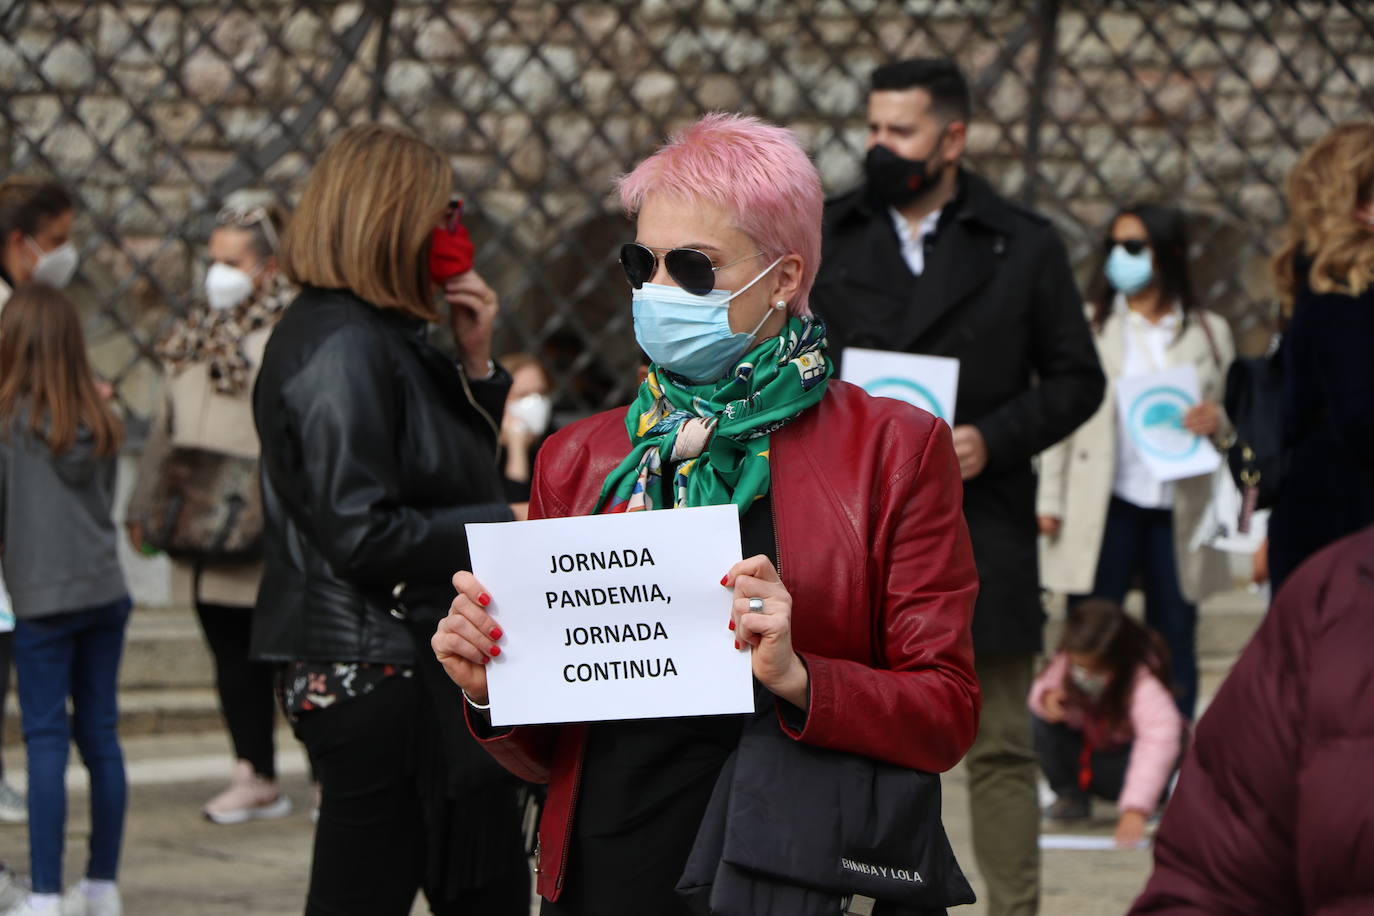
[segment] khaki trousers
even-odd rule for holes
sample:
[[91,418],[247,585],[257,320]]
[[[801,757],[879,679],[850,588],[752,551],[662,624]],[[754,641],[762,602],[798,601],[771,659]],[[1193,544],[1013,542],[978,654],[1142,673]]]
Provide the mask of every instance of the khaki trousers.
[[1032,681],[1033,655],[986,655],[976,659],[976,672],[981,686],[983,702],[978,735],[966,758],[969,779],[972,832],[975,855],[984,886],[979,895],[989,916],[1034,916],[1038,910],[1040,887],[1040,812],[1036,786],[1038,764],[1033,745],[1027,699]]

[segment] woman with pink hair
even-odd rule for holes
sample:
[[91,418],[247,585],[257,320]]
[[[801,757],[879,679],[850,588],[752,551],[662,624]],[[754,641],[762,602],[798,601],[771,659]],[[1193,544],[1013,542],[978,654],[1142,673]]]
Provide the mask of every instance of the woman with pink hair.
[[[754,678],[767,700],[765,725],[791,741],[937,774],[955,765],[973,741],[979,705],[969,628],[978,583],[962,509],[960,476],[948,426],[930,414],[896,400],[876,399],[833,377],[823,325],[809,314],[808,297],[819,263],[822,192],[817,172],[791,133],[749,117],[712,113],[686,128],[619,182],[621,202],[637,223],[637,236],[619,255],[630,285],[635,336],[652,363],[632,405],[572,424],[547,440],[534,473],[530,518],[733,504],[739,509],[744,560],[719,572],[735,599],[720,636],[751,652]],[[459,594],[432,641],[437,656],[468,697],[469,725],[496,759],[523,779],[550,784],[540,829],[537,877],[545,914],[674,914],[693,912],[675,890],[723,765],[740,740],[742,717],[697,717],[494,729],[487,718],[487,662],[521,637],[502,631],[484,609],[494,600],[469,571],[453,577]]]

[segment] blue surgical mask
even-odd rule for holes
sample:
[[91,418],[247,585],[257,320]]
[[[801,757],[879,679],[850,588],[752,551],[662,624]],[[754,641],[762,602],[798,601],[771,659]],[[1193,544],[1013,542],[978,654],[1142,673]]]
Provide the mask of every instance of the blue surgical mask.
[[737,292],[717,289],[703,296],[694,295],[676,286],[646,283],[633,291],[632,310],[635,335],[640,346],[654,363],[697,383],[713,382],[723,377],[749,348],[759,330],[773,312],[767,311],[752,331],[736,333],[729,326],[729,303],[754,285],[781,261],[781,256]]
[[1106,276],[1113,288],[1128,296],[1133,295],[1148,286],[1153,278],[1153,254],[1147,247],[1138,254],[1131,254],[1123,246],[1118,244],[1111,249],[1105,268]]

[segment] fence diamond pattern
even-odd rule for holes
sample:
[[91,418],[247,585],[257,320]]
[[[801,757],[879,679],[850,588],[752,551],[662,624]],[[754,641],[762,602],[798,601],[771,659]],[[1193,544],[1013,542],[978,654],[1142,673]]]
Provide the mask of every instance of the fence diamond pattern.
[[0,168],[55,173],[78,193],[82,266],[75,293],[89,309],[92,352],[134,417],[147,415],[156,372],[150,345],[174,316],[189,307],[204,272],[204,243],[218,207],[246,195],[292,202],[312,162],[339,126],[372,118],[408,126],[449,154],[478,246],[478,266],[503,296],[501,348],[539,353],[553,369],[563,412],[580,413],[626,401],[635,378],[636,353],[614,252],[630,230],[612,199],[612,182],[676,126],[712,109],[742,110],[795,128],[811,150],[831,193],[852,185],[863,155],[867,74],[879,63],[915,55],[949,55],[960,61],[975,91],[976,122],[970,132],[970,162],[1006,193],[1048,214],[1064,234],[1084,282],[1093,274],[1103,228],[1117,206],[1136,200],[1164,200],[1187,208],[1193,221],[1194,263],[1204,300],[1230,317],[1248,350],[1264,345],[1271,313],[1264,263],[1283,218],[1282,180],[1302,149],[1335,123],[1374,111],[1374,9],[1358,3],[1196,1],[1188,4],[1093,0],[705,0],[441,2],[437,0],[218,0],[0,2]]

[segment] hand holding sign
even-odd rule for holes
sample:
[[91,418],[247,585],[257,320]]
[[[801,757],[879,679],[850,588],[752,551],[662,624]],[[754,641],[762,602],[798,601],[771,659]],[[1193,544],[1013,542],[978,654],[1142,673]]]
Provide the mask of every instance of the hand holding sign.
[[1140,455],[1158,481],[1171,481],[1211,473],[1220,464],[1220,456],[1213,446],[1193,428],[1201,425],[1196,410],[1200,402],[1198,374],[1195,367],[1190,365],[1122,378],[1116,384],[1119,415]]
[[729,568],[746,598],[767,596],[767,608],[740,623],[742,640],[761,646],[769,677],[804,700],[805,670],[790,648],[790,604],[780,605],[776,572],[740,563],[739,510],[722,506],[466,526],[474,573],[461,573],[453,580],[460,593],[431,643],[438,659],[475,704],[490,704],[490,719],[495,726],[738,713],[753,710],[750,655],[730,649],[732,638],[725,628],[732,601],[720,574]]
[[792,599],[767,556],[758,555],[737,563],[721,582],[735,591],[729,627],[738,635],[737,647],[753,647],[752,664],[753,674],[766,689],[803,710],[807,708],[809,697],[809,675],[805,666],[793,648],[791,638]]
[[501,651],[496,642],[504,635],[501,629],[483,609],[492,600],[481,584],[469,571],[461,571],[453,576],[453,583],[458,593],[450,607],[449,615],[441,621],[431,641],[432,650],[449,676],[475,704],[486,705],[488,701],[486,666],[490,658],[499,656]]

